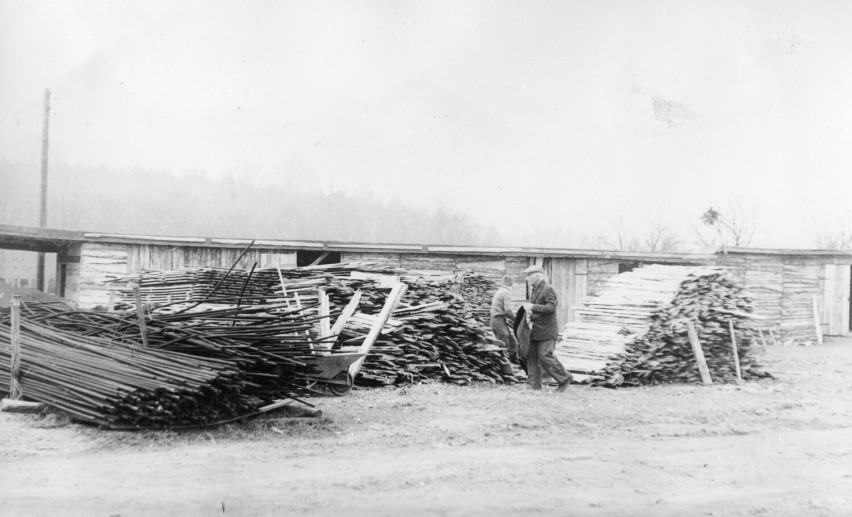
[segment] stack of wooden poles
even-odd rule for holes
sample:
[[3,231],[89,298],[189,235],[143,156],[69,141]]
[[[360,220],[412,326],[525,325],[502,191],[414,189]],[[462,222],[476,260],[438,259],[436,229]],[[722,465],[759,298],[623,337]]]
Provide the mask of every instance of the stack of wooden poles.
[[[250,393],[254,378],[231,360],[201,357],[164,350],[117,344],[115,340],[57,328],[37,319],[22,316],[19,334],[21,371],[20,386],[27,400],[45,403],[66,412],[76,419],[109,428],[138,428],[186,426],[204,424],[233,418],[255,411],[262,402]],[[10,381],[9,363],[11,346],[10,311],[5,309],[0,312],[0,386],[8,386]],[[37,306],[24,306],[25,311],[34,310]]]
[[[576,312],[576,320],[565,325],[556,354],[578,380],[611,386],[700,381],[699,360],[688,335],[689,324],[693,325],[712,380],[720,383],[767,376],[752,359],[751,346],[756,331],[753,325],[751,300],[722,268],[653,265],[612,277],[600,296],[584,298]],[[738,352],[739,376],[734,355],[734,343]]]

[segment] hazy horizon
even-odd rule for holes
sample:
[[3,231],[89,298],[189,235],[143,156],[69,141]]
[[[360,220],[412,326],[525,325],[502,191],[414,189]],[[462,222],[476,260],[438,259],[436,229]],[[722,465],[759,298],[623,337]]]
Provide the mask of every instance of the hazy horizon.
[[441,206],[510,235],[551,229],[572,234],[578,241],[609,233],[620,222],[628,234],[639,235],[655,223],[692,242],[703,211],[712,206],[725,213],[729,199],[737,199],[758,225],[751,246],[814,248],[818,232],[847,227],[852,221],[849,126],[852,116],[851,5],[843,2],[670,1],[468,2],[152,2],[0,1],[0,159],[17,164],[39,164],[44,88],[51,89],[50,156],[51,166],[104,167],[120,175],[127,171],[160,171],[180,178],[194,174],[213,179],[229,178],[263,186],[298,185],[354,195],[368,195],[431,211]]

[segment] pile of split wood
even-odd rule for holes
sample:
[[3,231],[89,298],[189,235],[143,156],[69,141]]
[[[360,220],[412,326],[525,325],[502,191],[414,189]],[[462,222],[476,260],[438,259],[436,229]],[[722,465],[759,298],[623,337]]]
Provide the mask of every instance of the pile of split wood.
[[[479,304],[469,302],[461,295],[451,293],[451,282],[446,280],[405,277],[408,288],[383,333],[373,346],[356,381],[362,385],[378,385],[405,384],[431,380],[462,384],[478,381],[496,383],[513,383],[518,381],[508,364],[505,352],[493,343],[493,334],[478,316]],[[343,330],[342,343],[358,342],[362,339],[373,320],[377,307],[365,307]]]
[[[342,327],[339,335],[329,337],[334,340],[332,351],[357,351],[384,304],[391,284],[402,281],[408,287],[392,317],[372,347],[355,378],[356,384],[364,386],[403,384],[432,380],[463,384],[479,381],[502,383],[516,382],[504,351],[494,344],[493,336],[487,323],[487,311],[496,285],[483,275],[467,272],[460,290],[451,274],[433,274],[387,268],[370,263],[348,263],[289,269],[263,269],[249,272],[207,268],[170,272],[143,272],[131,278],[139,285],[143,303],[156,306],[155,313],[201,301],[208,305],[224,301],[234,303],[236,297],[244,304],[278,303],[296,307],[309,306],[308,312],[318,318],[319,289],[328,295],[332,319],[340,314],[358,291],[360,298],[355,312]],[[133,307],[133,293],[130,288],[118,289],[123,308]]]
[[751,352],[755,331],[751,317],[752,301],[722,268],[653,265],[612,277],[600,296],[584,298],[576,312],[576,321],[568,323],[563,330],[557,354],[578,380],[610,386],[694,382],[701,381],[699,362],[688,334],[689,323],[694,326],[712,381],[731,382],[738,379],[733,342],[737,345],[740,374],[744,379],[767,376],[754,361]]

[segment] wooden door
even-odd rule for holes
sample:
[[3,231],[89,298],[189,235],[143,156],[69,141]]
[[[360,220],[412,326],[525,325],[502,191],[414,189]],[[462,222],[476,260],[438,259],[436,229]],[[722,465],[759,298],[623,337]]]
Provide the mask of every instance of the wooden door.
[[841,265],[827,264],[825,267],[824,314],[822,320],[827,323],[826,335],[841,336],[848,335],[850,331],[850,290],[852,290],[852,266],[847,264]]

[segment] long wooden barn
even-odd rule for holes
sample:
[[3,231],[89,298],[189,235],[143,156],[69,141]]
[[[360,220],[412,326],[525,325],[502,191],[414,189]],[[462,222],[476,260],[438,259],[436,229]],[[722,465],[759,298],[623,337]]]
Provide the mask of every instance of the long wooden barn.
[[[848,335],[850,331],[850,304],[852,251],[732,249],[712,254],[667,254],[543,248],[521,248],[272,240],[257,239],[236,266],[248,270],[255,262],[258,267],[289,267],[328,263],[366,261],[407,269],[449,272],[470,271],[484,274],[497,280],[505,273],[516,278],[516,299],[524,298],[523,269],[536,263],[545,269],[560,298],[559,320],[563,323],[573,320],[573,312],[582,296],[593,296],[603,288],[610,276],[647,264],[718,265],[726,267],[747,289],[755,300],[755,312],[762,317],[760,324],[778,340],[816,341],[818,329],[825,335]],[[55,253],[57,294],[84,308],[107,305],[109,296],[106,282],[142,270],[171,270],[189,267],[230,267],[252,241],[243,239],[132,235],[69,231],[0,225],[0,248]]]

